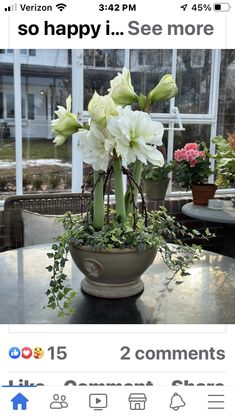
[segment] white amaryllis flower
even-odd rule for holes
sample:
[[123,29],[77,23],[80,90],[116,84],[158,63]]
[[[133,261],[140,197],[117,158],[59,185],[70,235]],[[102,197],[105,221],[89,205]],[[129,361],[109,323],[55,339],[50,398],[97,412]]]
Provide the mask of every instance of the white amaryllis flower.
[[166,74],[168,75],[163,76],[156,87],[148,93],[148,98],[150,98],[152,103],[156,102],[157,101],[161,101],[170,99],[175,96],[178,92],[178,89],[174,80],[171,74]]
[[107,125],[107,122],[110,117],[115,116],[118,114],[116,110],[116,106],[111,96],[110,95],[100,96],[96,91],[93,96],[88,105],[88,110],[90,114],[91,118],[92,121],[99,125],[103,128]]
[[92,122],[89,131],[85,130],[80,130],[78,134],[79,140],[79,147],[81,151],[83,160],[86,163],[91,165],[95,171],[106,171],[110,160],[112,151],[114,146],[114,142],[113,139],[105,136],[105,131],[100,131],[97,126]]
[[162,145],[162,139],[164,128],[161,123],[152,121],[150,115],[144,112],[136,111],[132,111],[129,106],[121,110],[120,115],[109,120],[107,125],[107,129],[114,138],[115,140],[115,149],[118,155],[122,157],[126,162],[127,164],[135,162],[137,158],[146,165],[148,160],[154,165],[163,166],[164,162],[163,154],[156,149],[156,145]]
[[124,66],[122,73],[118,73],[118,75],[110,82],[111,88],[109,89],[108,90],[112,98],[116,104],[122,106],[129,105],[133,103],[138,101],[138,97],[134,91],[134,89],[131,82],[131,78],[130,71],[126,68]]
[[71,113],[71,96],[69,96],[66,101],[66,108],[62,107],[63,106],[58,106],[58,111],[55,111],[55,113],[58,117],[58,118],[51,121],[51,125],[53,134],[57,135],[56,136],[53,142],[57,145],[62,145],[69,136],[76,132],[81,125],[77,122],[77,117],[75,114]]

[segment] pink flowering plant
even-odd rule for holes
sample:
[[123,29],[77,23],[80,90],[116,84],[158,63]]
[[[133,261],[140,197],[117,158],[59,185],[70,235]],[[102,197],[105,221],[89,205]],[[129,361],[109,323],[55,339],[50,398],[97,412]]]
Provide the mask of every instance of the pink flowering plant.
[[200,144],[194,143],[187,143],[182,149],[177,149],[174,154],[174,159],[176,162],[176,167],[175,169],[176,177],[182,187],[189,191],[192,185],[201,184],[208,182],[208,176],[214,172],[211,169],[209,159],[210,155],[205,143],[201,142]]

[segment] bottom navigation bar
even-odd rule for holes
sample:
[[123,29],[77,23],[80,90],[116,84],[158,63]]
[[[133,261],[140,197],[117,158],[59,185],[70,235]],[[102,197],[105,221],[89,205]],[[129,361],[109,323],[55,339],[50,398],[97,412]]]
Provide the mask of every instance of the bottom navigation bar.
[[79,412],[84,414],[88,417],[93,416],[99,411],[104,415],[111,415],[115,418],[123,414],[123,416],[134,416],[135,411],[139,411],[139,416],[156,417],[160,411],[162,418],[168,417],[178,411],[181,416],[197,417],[201,414],[208,417],[213,415],[216,410],[220,410],[220,417],[231,417],[233,412],[234,386],[213,388],[203,387],[174,388],[170,387],[161,387],[155,388],[149,387],[135,388],[127,387],[93,388],[81,387],[77,388],[73,387],[50,386],[44,387],[19,387],[15,386],[3,387],[0,390],[0,415],[10,417],[12,416],[17,417],[17,412],[24,411],[24,416],[30,416],[30,418],[38,417],[38,407],[42,415],[58,416],[58,410],[63,410],[63,417],[77,418]]

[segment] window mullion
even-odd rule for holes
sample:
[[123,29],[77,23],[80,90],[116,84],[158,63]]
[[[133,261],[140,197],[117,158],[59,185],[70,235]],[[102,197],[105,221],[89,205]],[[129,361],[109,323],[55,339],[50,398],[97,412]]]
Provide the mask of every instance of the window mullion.
[[[172,76],[176,81],[177,69],[177,49],[173,49],[172,52]],[[175,97],[173,97],[170,101],[170,113],[172,113],[172,111],[175,106]]]
[[124,66],[129,69],[130,69],[130,51],[129,49],[125,49],[124,64]]
[[[124,62],[124,66],[129,69],[130,69],[130,51],[129,49],[125,49]],[[124,193],[126,192],[127,188],[127,176],[123,174],[122,175],[122,180]]]
[[[82,119],[83,111],[83,100],[84,88],[83,90],[84,83],[83,60],[83,50],[72,50],[72,113],[79,114]],[[77,133],[72,136],[72,192],[81,192],[81,188],[83,183],[83,164],[81,154],[78,148],[78,135]]]
[[209,115],[216,119],[218,106],[219,88],[220,74],[221,54],[221,50],[212,50],[212,56],[211,77],[210,95],[209,104]]
[[[212,74],[211,78],[212,82],[211,81],[210,102],[210,106],[209,111],[212,116],[213,120],[211,124],[211,138],[215,137],[217,132],[217,120],[219,96],[220,75],[221,57],[221,50],[213,50],[212,53]],[[210,140],[210,151],[213,155],[215,152],[215,144],[213,144]],[[214,182],[214,175],[209,176],[209,182]],[[213,170],[215,162],[214,159],[211,159],[211,164]]]
[[[174,122],[170,121],[169,125],[168,126],[169,129],[168,134],[167,157],[167,161],[171,161],[173,159],[174,141]],[[172,52],[172,75],[175,80],[176,78],[177,56],[177,49],[173,49]],[[172,116],[173,109],[175,105],[175,97],[173,97],[170,101],[170,108],[168,117],[171,118]],[[168,193],[172,193],[172,174],[170,174],[170,183],[168,187]],[[160,118],[157,120],[161,121]]]
[[23,176],[22,169],[23,171],[22,158],[22,119],[21,96],[21,70],[20,57],[20,53],[19,49],[14,49],[14,65],[13,63],[14,70],[14,106],[15,128],[15,138],[16,160],[16,194],[20,196],[23,192]]

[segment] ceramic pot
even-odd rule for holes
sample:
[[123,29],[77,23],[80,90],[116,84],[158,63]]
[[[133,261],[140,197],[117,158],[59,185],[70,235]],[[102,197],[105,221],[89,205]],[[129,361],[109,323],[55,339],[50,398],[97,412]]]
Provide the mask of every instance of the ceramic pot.
[[193,202],[195,205],[206,206],[208,205],[208,200],[213,198],[217,189],[217,186],[214,184],[206,183],[204,184],[192,185],[191,189],[192,189]]
[[77,248],[71,246],[70,250],[72,258],[79,269],[85,276],[81,283],[81,287],[85,292],[94,296],[108,298],[122,298],[135,295],[143,291],[144,287],[143,281],[141,279],[141,275],[152,263],[156,255],[156,249],[152,249],[142,252],[138,252],[134,249],[115,249],[100,251],[96,251],[89,247],[82,246]]
[[148,200],[164,200],[166,195],[167,188],[170,180],[169,178],[166,179],[157,181],[145,180],[143,181],[144,191]]

